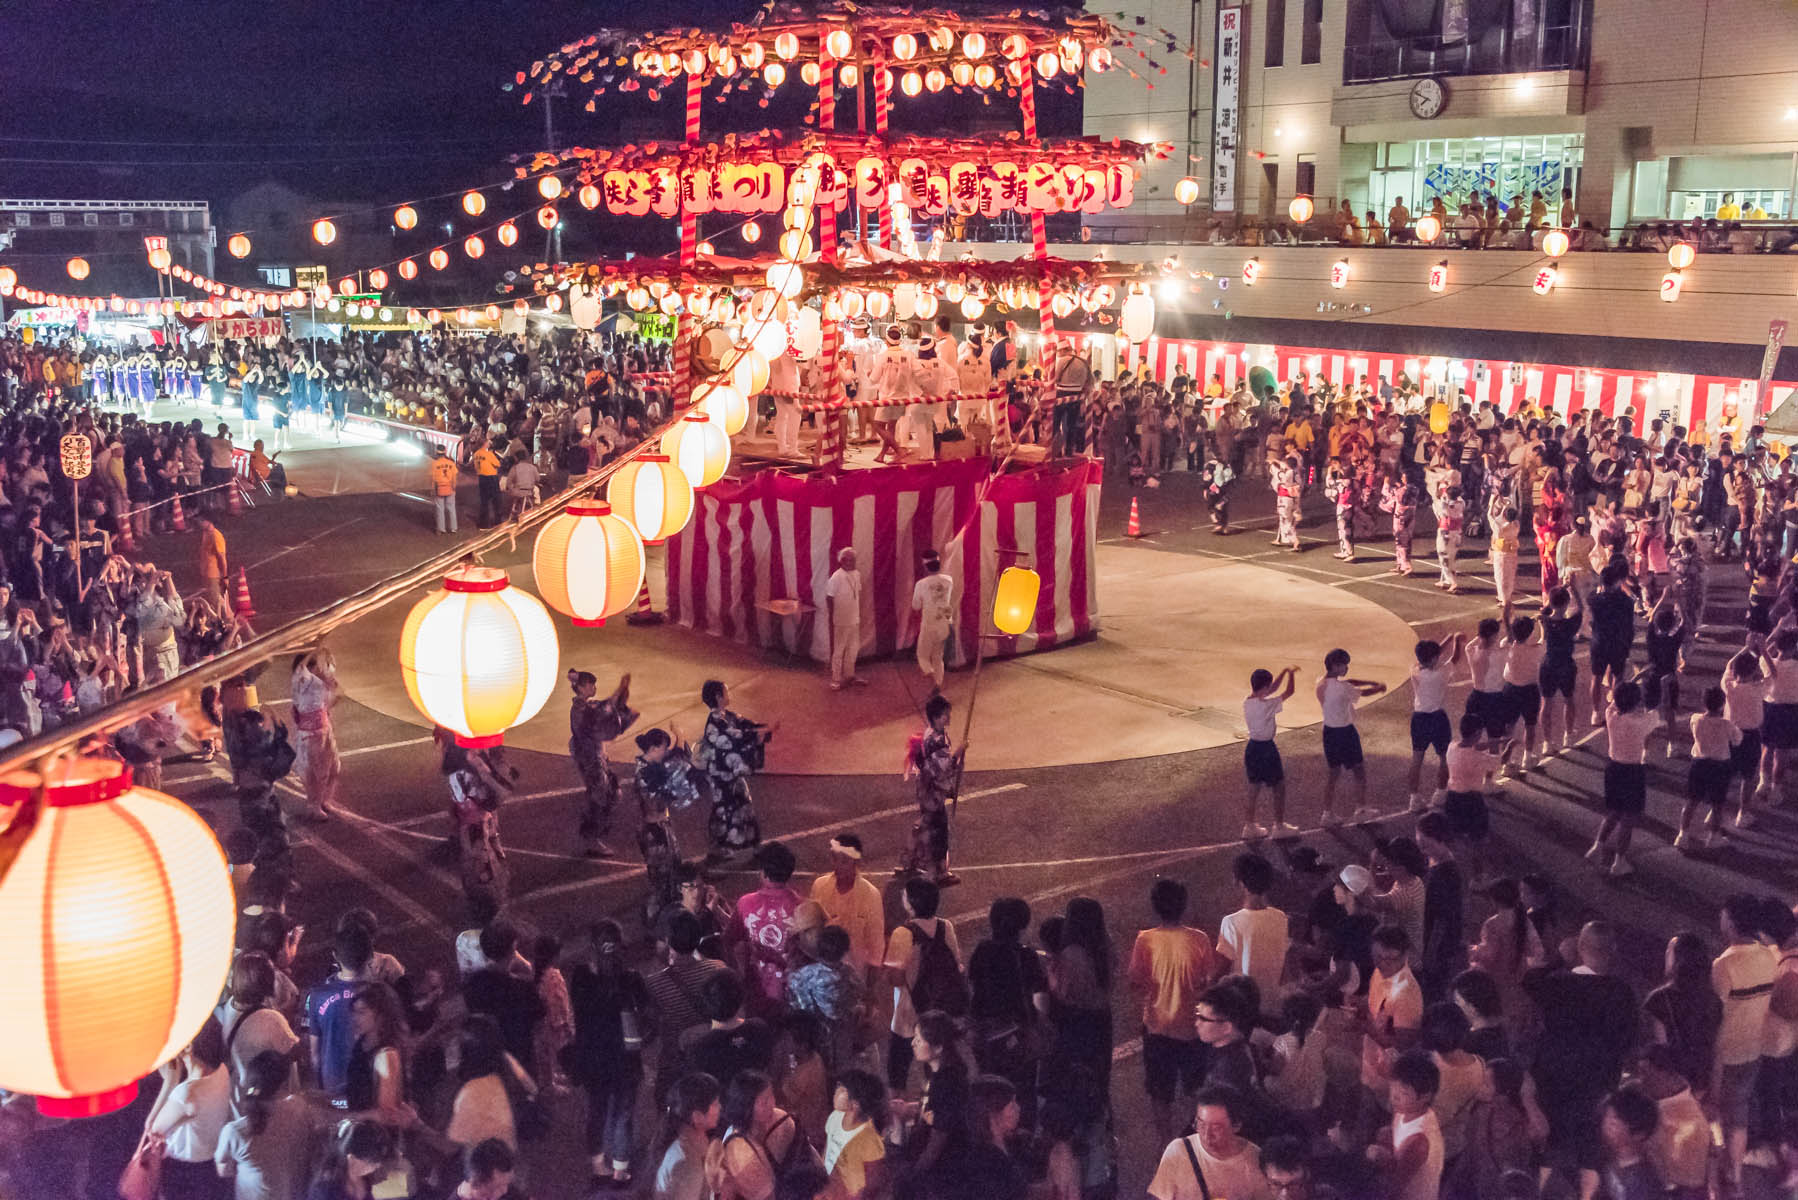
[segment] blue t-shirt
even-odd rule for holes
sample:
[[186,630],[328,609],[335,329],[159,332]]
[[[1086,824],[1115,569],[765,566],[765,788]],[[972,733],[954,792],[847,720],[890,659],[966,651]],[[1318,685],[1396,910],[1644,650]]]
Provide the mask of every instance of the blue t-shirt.
[[354,1044],[351,1013],[351,1000],[362,983],[334,977],[307,992],[304,1005],[306,1025],[318,1044],[318,1068],[321,1086],[334,1097],[342,1095],[346,1086],[347,1067]]

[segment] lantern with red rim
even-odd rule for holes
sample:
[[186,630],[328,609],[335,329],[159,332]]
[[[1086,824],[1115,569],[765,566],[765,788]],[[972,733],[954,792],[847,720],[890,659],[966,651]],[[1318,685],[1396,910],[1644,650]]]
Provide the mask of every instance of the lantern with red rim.
[[713,421],[706,412],[696,411],[689,414],[670,428],[662,437],[660,448],[680,470],[695,490],[700,490],[720,480],[728,469],[731,455],[730,440],[721,424]]
[[128,766],[106,759],[70,759],[52,766],[48,776],[22,770],[0,778],[0,801],[27,825],[16,857],[0,882],[0,918],[7,969],[0,987],[0,1006],[9,1034],[0,1053],[0,1087],[34,1095],[46,1117],[86,1117],[114,1111],[132,1102],[139,1079],[181,1051],[205,1023],[226,977],[233,953],[236,906],[224,853],[208,827],[191,809],[165,794],[135,786]]
[[647,545],[659,544],[684,528],[691,516],[693,508],[693,489],[687,477],[666,454],[644,454],[623,464],[608,481],[607,498],[616,513],[634,527]]
[[409,613],[401,635],[399,654],[402,676],[412,702],[429,720],[454,732],[458,745],[475,749],[501,744],[506,730],[535,716],[553,691],[559,666],[559,647],[553,623],[541,601],[512,585],[503,569],[470,565],[457,568],[444,577],[443,587],[420,600]]
[[641,538],[630,524],[613,513],[611,505],[598,500],[576,501],[544,525],[537,538],[533,553],[533,569],[538,591],[547,605],[568,616],[576,627],[599,627],[610,617],[628,608],[636,598],[645,576],[645,554]]

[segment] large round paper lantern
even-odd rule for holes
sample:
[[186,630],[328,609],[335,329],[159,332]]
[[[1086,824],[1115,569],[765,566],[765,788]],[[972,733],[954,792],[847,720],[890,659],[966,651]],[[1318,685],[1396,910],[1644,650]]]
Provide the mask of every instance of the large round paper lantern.
[[251,241],[248,236],[242,233],[233,234],[228,240],[227,245],[228,252],[234,257],[241,259],[245,257],[250,253],[252,248]]
[[1442,401],[1438,401],[1431,406],[1429,414],[1429,423],[1431,434],[1444,434],[1448,432],[1451,420],[1451,410],[1448,404]]
[[465,239],[463,247],[466,255],[471,258],[480,258],[484,253],[485,248],[483,240],[477,235],[470,235]]
[[403,205],[396,209],[393,220],[396,227],[402,230],[410,230],[416,226],[418,219],[418,215],[415,208],[409,205]]
[[1183,178],[1176,183],[1174,190],[1174,195],[1178,204],[1189,205],[1195,202],[1199,197],[1201,188],[1198,181],[1191,176]]
[[330,245],[336,240],[337,230],[334,222],[328,219],[320,219],[313,224],[312,233],[315,240],[321,245]]
[[1120,321],[1120,331],[1133,343],[1144,343],[1153,334],[1155,319],[1155,304],[1153,296],[1146,285],[1132,284],[1122,310]]
[[[167,271],[171,270],[172,258],[170,252],[165,248],[158,248],[151,251],[148,256],[150,264],[156,271]],[[191,278],[191,274],[183,268],[175,273],[183,279]]]
[[552,609],[569,616],[576,627],[596,627],[633,604],[645,577],[645,556],[642,541],[631,525],[613,513],[610,504],[592,500],[576,501],[542,527],[533,550],[533,569],[539,595]]
[[726,436],[734,436],[746,426],[750,407],[741,388],[734,383],[715,380],[699,384],[694,390],[695,411],[706,414]]
[[447,252],[441,246],[431,250],[428,256],[428,261],[433,269],[442,271],[447,267],[449,260]]
[[1547,233],[1544,237],[1542,249],[1545,254],[1552,258],[1558,258],[1567,252],[1570,244],[1568,236],[1564,230],[1556,229]]
[[1670,265],[1676,270],[1682,270],[1691,266],[1695,259],[1695,249],[1689,242],[1679,241],[1669,247],[1667,254]]
[[684,528],[693,511],[693,489],[686,475],[664,454],[644,454],[623,464],[608,481],[607,498],[617,515],[630,523],[648,545],[657,545]]
[[994,594],[993,623],[1001,633],[1014,636],[1027,632],[1034,624],[1041,583],[1040,577],[1035,571],[1019,566],[1011,566],[1004,569],[997,582]]
[[469,191],[464,194],[461,203],[464,212],[471,217],[478,217],[485,211],[486,203],[484,195],[478,191]]
[[73,279],[77,281],[86,279],[90,272],[89,263],[82,257],[73,257],[67,261],[66,268],[68,275]]
[[670,428],[662,437],[660,448],[686,477],[695,490],[702,489],[720,480],[728,469],[731,453],[730,441],[721,423],[713,421],[709,413],[698,411],[689,414]]
[[120,1109],[135,1097],[138,1080],[178,1053],[201,1028],[216,1003],[233,956],[236,907],[224,854],[209,828],[191,809],[165,794],[134,786],[129,768],[108,759],[66,759],[53,766],[47,779],[30,770],[0,777],[0,802],[18,812],[42,790],[40,811],[0,885],[0,949],[7,967],[0,979],[0,1017],[8,1031],[0,1056],[0,1087],[37,1096],[40,1112],[55,1117],[91,1116]]
[[1433,243],[1440,235],[1442,228],[1440,219],[1429,213],[1419,218],[1416,224],[1416,235],[1421,242],[1428,243]]
[[535,716],[554,690],[559,674],[559,647],[553,623],[541,601],[510,584],[504,569],[471,565],[458,567],[445,577],[442,588],[421,599],[409,613],[401,635],[399,654],[402,676],[412,702],[428,719],[454,732],[459,745],[476,749],[500,744],[506,730]]
[[1302,224],[1310,220],[1314,212],[1314,204],[1311,198],[1305,195],[1298,195],[1289,203],[1289,215],[1292,221]]
[[539,193],[545,200],[555,200],[563,193],[563,185],[560,179],[553,175],[546,175],[540,179],[538,187]]

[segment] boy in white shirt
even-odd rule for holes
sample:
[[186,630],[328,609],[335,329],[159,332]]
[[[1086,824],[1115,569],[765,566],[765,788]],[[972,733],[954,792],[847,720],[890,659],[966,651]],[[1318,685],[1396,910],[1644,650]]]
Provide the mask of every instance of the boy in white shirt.
[[[1432,640],[1420,640],[1415,647],[1416,662],[1410,672],[1413,707],[1410,726],[1412,757],[1408,778],[1408,802],[1411,811],[1422,811],[1432,799],[1439,799],[1448,787],[1447,755],[1451,740],[1451,727],[1446,710],[1446,696],[1453,672],[1462,655],[1462,635],[1456,631],[1445,646]],[[1427,751],[1435,749],[1438,759],[1437,783],[1434,796],[1426,798],[1420,790],[1422,770]]]
[[1335,796],[1339,778],[1345,770],[1352,776],[1354,789],[1353,820],[1359,824],[1378,819],[1378,811],[1366,805],[1366,774],[1363,751],[1354,721],[1355,708],[1361,698],[1381,694],[1387,689],[1383,683],[1349,678],[1346,673],[1351,660],[1347,650],[1335,648],[1324,657],[1325,673],[1316,684],[1316,695],[1322,710],[1324,755],[1328,769],[1323,800],[1323,824],[1327,826],[1341,825],[1341,819],[1335,812]]
[[1627,876],[1633,869],[1625,855],[1635,826],[1646,808],[1646,739],[1659,723],[1658,713],[1641,708],[1641,687],[1630,679],[1615,685],[1605,719],[1609,752],[1604,775],[1604,802],[1606,814],[1595,841],[1584,857],[1606,869],[1612,877]]
[[1219,974],[1243,974],[1256,982],[1263,1013],[1274,1014],[1280,1010],[1280,988],[1290,936],[1287,913],[1270,905],[1267,898],[1276,877],[1271,863],[1260,854],[1246,852],[1236,856],[1232,872],[1243,893],[1243,908],[1222,918],[1215,946],[1216,954],[1226,962]]
[[1691,715],[1690,724],[1693,742],[1687,788],[1687,801],[1682,811],[1674,848],[1683,851],[1695,846],[1688,831],[1700,807],[1710,807],[1704,844],[1708,849],[1722,844],[1721,820],[1734,773],[1733,758],[1743,739],[1742,731],[1725,714],[1726,696],[1722,687],[1712,686],[1703,695],[1705,711]]
[[1276,830],[1298,832],[1285,822],[1285,792],[1283,766],[1275,741],[1278,714],[1296,689],[1296,666],[1288,666],[1276,675],[1264,669],[1255,669],[1250,678],[1251,692],[1242,704],[1248,737],[1244,751],[1244,763],[1247,785],[1243,836],[1245,840],[1265,837],[1268,831],[1256,821],[1259,797],[1264,789],[1270,792]]

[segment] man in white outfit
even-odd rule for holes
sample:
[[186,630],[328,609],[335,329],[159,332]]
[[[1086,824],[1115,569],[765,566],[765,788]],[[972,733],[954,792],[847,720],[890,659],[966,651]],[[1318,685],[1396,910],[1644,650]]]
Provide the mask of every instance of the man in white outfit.
[[[858,317],[850,324],[850,336],[839,356],[847,358],[853,368],[846,392],[853,400],[868,401],[876,398],[873,388],[874,372],[881,345],[870,333],[871,325],[866,317]],[[848,414],[848,437],[852,441],[872,440],[872,409],[854,407]]]
[[898,461],[903,455],[895,425],[906,412],[905,401],[916,394],[914,383],[915,360],[911,352],[901,343],[901,331],[897,325],[889,325],[884,334],[885,346],[877,358],[874,371],[874,392],[881,404],[874,412],[876,430],[882,442],[882,449],[875,462]]
[[[789,351],[776,356],[770,360],[767,390],[771,393],[787,392],[796,393],[800,390],[800,374],[798,361]],[[776,415],[775,419],[776,435],[778,445],[781,411],[781,402],[775,397]],[[757,413],[755,403],[751,399],[751,423],[747,432],[754,433]],[[794,421],[793,430],[796,446],[797,428],[797,402],[787,401],[792,407]]]
[[831,646],[830,654],[831,690],[840,690],[844,684],[866,684],[855,672],[861,643],[861,619],[863,580],[857,568],[854,549],[845,547],[837,555],[838,567],[827,580],[826,591],[830,612]]
[[952,631],[955,602],[955,584],[953,578],[942,570],[940,556],[932,550],[922,559],[926,575],[915,583],[911,607],[918,615],[919,629],[916,647],[917,662],[922,673],[933,681],[934,691],[940,691],[944,682],[946,646]]

